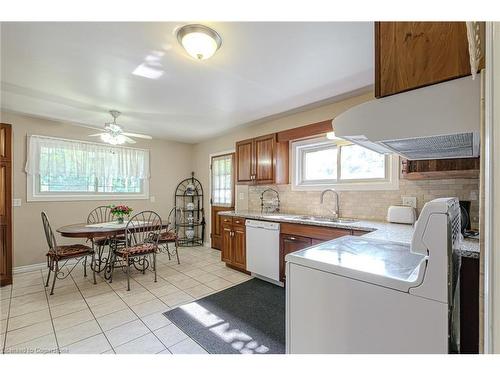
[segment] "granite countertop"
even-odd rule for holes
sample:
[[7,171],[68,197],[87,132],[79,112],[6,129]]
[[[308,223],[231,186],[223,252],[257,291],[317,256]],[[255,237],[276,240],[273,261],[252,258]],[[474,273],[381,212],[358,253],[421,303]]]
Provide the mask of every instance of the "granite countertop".
[[[218,214],[225,216],[242,217],[248,219],[301,224],[348,229],[366,231],[370,231],[363,237],[406,244],[410,244],[414,229],[413,225],[401,224],[397,224],[379,221],[367,220],[357,220],[354,222],[332,222],[327,219],[323,220],[305,219],[299,217],[309,215],[277,213],[273,214],[268,214],[252,211],[223,211]],[[472,239],[464,239],[461,244],[461,255],[467,257],[478,258],[480,249],[478,240]]]

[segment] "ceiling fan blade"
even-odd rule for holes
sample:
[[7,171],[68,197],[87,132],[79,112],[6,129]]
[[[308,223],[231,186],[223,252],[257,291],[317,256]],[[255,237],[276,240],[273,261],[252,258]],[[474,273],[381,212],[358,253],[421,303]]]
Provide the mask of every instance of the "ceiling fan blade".
[[122,133],[122,135],[127,143],[135,144],[137,142],[131,138],[130,138],[126,136]]
[[101,133],[91,134],[87,136],[91,137],[96,137],[107,134],[108,133],[103,132]]
[[152,139],[152,137],[148,135],[134,133],[124,132],[121,134],[128,136],[139,138],[146,139]]

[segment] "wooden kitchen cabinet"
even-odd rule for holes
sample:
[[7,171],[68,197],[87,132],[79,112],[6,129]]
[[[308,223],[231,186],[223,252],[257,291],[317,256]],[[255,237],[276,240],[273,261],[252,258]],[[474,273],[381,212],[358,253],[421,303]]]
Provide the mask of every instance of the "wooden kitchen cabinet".
[[460,280],[460,352],[464,354],[479,354],[479,308],[480,304],[479,297],[479,258],[462,257],[461,261]]
[[445,159],[423,160],[402,160],[402,177],[409,180],[439,179],[454,178],[464,178],[475,179],[479,178],[480,166],[480,158],[461,158],[459,159]]
[[[378,98],[441,82],[465,76],[470,74],[470,66],[467,35],[465,22],[375,22],[375,96]],[[480,68],[484,67],[483,63]]]
[[236,165],[237,183],[252,183],[254,174],[254,163],[253,159],[254,151],[254,144],[253,139],[249,139],[251,140],[240,141],[236,143]]
[[[280,281],[284,282],[286,280],[285,269],[285,258],[287,254],[307,248],[313,244],[311,238],[293,235],[285,234],[280,234]],[[316,243],[322,242],[321,240]]]
[[[287,254],[304,249],[310,246],[317,245],[323,242],[344,236],[353,234],[353,230],[347,229],[325,227],[310,225],[298,224],[282,223],[280,227],[280,281],[284,282],[286,281],[285,268],[285,258]],[[361,231],[357,231],[360,233],[355,235],[361,235]]]
[[221,260],[231,267],[246,271],[246,235],[245,220],[241,218],[224,217],[222,228],[222,241]]
[[0,286],[3,286],[12,284],[12,128],[10,124],[0,123]]
[[276,133],[272,134],[236,142],[236,176],[238,184],[284,184],[289,183],[288,168],[289,141],[283,141],[278,142]]

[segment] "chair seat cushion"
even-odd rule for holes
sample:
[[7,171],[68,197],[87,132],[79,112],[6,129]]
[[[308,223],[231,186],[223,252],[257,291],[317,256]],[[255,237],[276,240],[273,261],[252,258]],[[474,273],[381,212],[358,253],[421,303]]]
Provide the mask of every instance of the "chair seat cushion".
[[88,246],[80,244],[73,245],[65,245],[57,246],[56,250],[49,250],[46,256],[52,257],[56,259],[64,259],[83,256],[86,255],[91,255],[93,252],[92,248]]
[[154,244],[144,243],[145,244],[141,244],[133,246],[120,248],[115,251],[115,255],[116,254],[122,257],[127,256],[134,256],[138,255],[151,253],[155,251],[156,248]]
[[159,241],[162,242],[172,242],[176,240],[177,238],[177,236],[175,232],[171,231],[166,231],[168,232],[164,232],[160,233]]

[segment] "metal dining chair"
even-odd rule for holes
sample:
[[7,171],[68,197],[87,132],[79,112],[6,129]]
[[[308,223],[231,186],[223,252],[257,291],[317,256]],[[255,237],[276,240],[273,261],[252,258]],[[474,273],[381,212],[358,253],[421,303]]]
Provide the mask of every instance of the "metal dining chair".
[[121,262],[121,267],[125,268],[127,276],[127,291],[130,291],[130,266],[132,265],[136,268],[142,270],[143,275],[149,264],[148,257],[151,255],[153,259],[152,270],[154,273],[154,282],[157,282],[156,261],[156,254],[158,250],[158,241],[162,226],[162,221],[160,216],[156,213],[152,211],[143,211],[133,216],[128,222],[125,229],[125,242],[123,247],[116,248],[113,252],[113,258],[111,262],[111,273],[110,282],[112,282],[113,272],[117,262]]
[[[120,244],[124,243],[124,236],[118,236],[113,238],[106,237],[96,238],[92,239],[93,244],[96,248],[97,254],[95,265],[97,272],[101,272],[106,266],[108,258],[103,257],[103,253],[106,247],[115,248]],[[111,207],[107,206],[98,206],[90,212],[87,218],[87,224],[96,224],[110,222],[114,221],[117,218],[112,214]]]
[[[168,220],[166,229],[161,231],[158,242],[160,252],[166,252],[170,261],[172,256],[176,256],[178,265],[180,262],[178,248],[178,236],[176,224],[178,210],[174,206],[171,210],[168,216]],[[174,251],[169,246],[169,244],[174,244]]]
[[[54,273],[50,295],[54,295],[54,290],[56,279],[62,280],[69,276],[78,263],[83,260],[84,270],[84,277],[87,277],[87,257],[91,255],[91,268],[93,272],[93,282],[96,284],[94,261],[94,250],[90,247],[82,244],[66,245],[57,245],[56,239],[48,218],[45,212],[41,212],[42,222],[49,250],[46,255],[47,257],[48,273],[45,287],[48,287],[51,273],[52,271]],[[66,274],[62,270],[71,259],[76,259],[76,261]],[[62,265],[58,264],[63,261]]]

